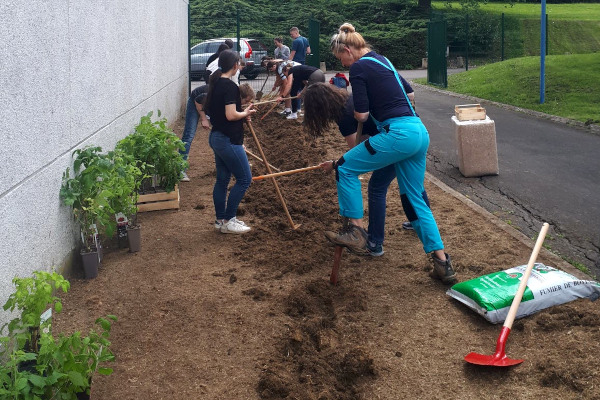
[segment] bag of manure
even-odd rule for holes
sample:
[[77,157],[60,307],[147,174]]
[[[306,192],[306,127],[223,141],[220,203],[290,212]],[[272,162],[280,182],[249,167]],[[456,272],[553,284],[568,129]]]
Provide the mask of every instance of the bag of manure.
[[[581,298],[588,298],[593,301],[600,297],[600,283],[592,280],[583,280],[555,268],[539,263],[535,263],[517,312],[516,318],[527,316],[549,307],[569,302]],[[463,303],[481,315],[492,323],[504,322],[517,290],[527,265],[523,265],[486,275],[467,281],[455,284],[447,291],[448,295]]]

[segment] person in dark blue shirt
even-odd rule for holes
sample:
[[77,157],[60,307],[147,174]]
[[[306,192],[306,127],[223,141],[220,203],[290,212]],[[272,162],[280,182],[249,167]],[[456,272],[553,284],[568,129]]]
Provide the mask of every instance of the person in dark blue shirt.
[[297,62],[301,64],[305,64],[306,59],[306,55],[311,53],[310,45],[307,39],[299,34],[299,29],[296,27],[292,27],[290,30],[290,35],[293,39],[292,43],[292,47],[289,58],[291,60]]
[[[338,88],[331,84],[321,83],[315,83],[305,89],[303,96],[305,109],[304,123],[314,135],[321,136],[331,123],[335,123],[351,149],[357,144],[357,134],[359,123],[354,117],[353,95],[344,90]],[[373,171],[368,184],[368,205],[369,215],[367,251],[370,256],[380,256],[384,254],[383,248],[386,211],[386,198],[389,185],[396,177],[395,165],[391,164]],[[372,119],[368,119],[363,123],[361,135],[358,140],[362,141],[379,133],[377,127]],[[410,95],[415,94],[411,86],[404,80],[406,92]],[[429,206],[426,192],[423,190],[423,197]],[[327,170],[332,166],[330,162],[324,166]],[[405,229],[411,222],[406,222],[402,224]]]
[[368,235],[363,226],[363,203],[359,175],[391,165],[395,168],[403,207],[407,216],[423,245],[424,252],[431,253],[434,267],[431,276],[451,285],[458,280],[452,265],[450,257],[446,252],[434,216],[423,197],[427,150],[429,145],[428,132],[412,106],[401,78],[389,60],[370,49],[363,38],[350,23],[345,23],[331,39],[331,51],[349,71],[353,95],[354,117],[361,123],[372,117],[380,133],[368,139],[350,150],[335,163],[339,206],[341,215],[346,218],[346,224],[339,233],[325,232],[326,238],[333,243],[360,254],[368,253]]

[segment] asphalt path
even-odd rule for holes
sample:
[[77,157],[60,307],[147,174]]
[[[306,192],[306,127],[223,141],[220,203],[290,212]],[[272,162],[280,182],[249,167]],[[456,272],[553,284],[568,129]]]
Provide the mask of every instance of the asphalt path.
[[600,156],[600,136],[583,129],[533,115],[526,110],[510,109],[487,102],[480,101],[489,116],[495,123],[499,170],[499,175],[474,178],[464,178],[459,171],[454,123],[451,119],[455,105],[473,103],[473,99],[469,99],[419,85],[414,85],[418,112],[430,134],[431,142],[429,150],[428,171],[442,181],[530,237],[536,237],[543,222],[548,222],[553,227],[544,245],[569,260],[583,264],[596,276],[600,275]]

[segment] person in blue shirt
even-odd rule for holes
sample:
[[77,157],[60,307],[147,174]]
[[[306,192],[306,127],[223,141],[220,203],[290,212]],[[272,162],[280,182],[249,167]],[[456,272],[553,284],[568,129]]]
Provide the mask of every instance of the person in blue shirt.
[[[357,143],[357,134],[359,123],[354,117],[353,95],[331,84],[321,83],[315,83],[304,90],[303,96],[305,108],[304,123],[312,134],[316,136],[322,136],[325,130],[332,124],[336,124],[340,132],[345,139],[349,148],[353,148]],[[395,166],[392,164],[373,171],[368,184],[368,205],[369,215],[367,251],[370,256],[380,256],[384,254],[383,246],[384,238],[386,210],[386,197],[390,183],[396,178]],[[363,123],[361,135],[358,139],[362,141],[379,133],[377,127],[372,119],[368,119]],[[401,80],[410,99],[414,97],[414,91],[407,81]],[[428,206],[429,203],[426,192],[424,190],[422,194]],[[407,229],[411,222],[403,222],[403,228]],[[330,167],[329,162],[325,167]]]
[[306,59],[306,55],[311,53],[310,45],[307,39],[299,34],[299,29],[296,27],[292,27],[290,30],[290,35],[293,39],[291,52],[290,53],[289,59],[293,61],[297,62],[301,64],[305,64]]
[[363,203],[359,175],[391,165],[395,168],[403,208],[422,244],[425,252],[431,255],[434,267],[431,276],[449,285],[457,281],[457,275],[453,269],[450,257],[445,251],[436,221],[423,196],[426,167],[426,157],[430,139],[427,130],[413,108],[398,73],[388,59],[370,49],[364,39],[351,24],[345,22],[331,40],[331,51],[349,71],[353,97],[355,120],[365,123],[370,117],[376,124],[380,134],[371,137],[347,152],[338,161],[322,163],[323,168],[335,168],[340,213],[345,219],[344,227],[338,232],[325,231],[325,237],[331,242],[359,254],[368,253],[368,235],[363,226]]

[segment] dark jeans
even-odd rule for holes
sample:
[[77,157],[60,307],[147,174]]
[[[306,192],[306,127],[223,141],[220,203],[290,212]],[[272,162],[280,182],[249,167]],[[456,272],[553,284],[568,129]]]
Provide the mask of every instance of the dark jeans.
[[185,123],[183,132],[182,137],[182,141],[185,146],[185,151],[180,152],[183,156],[184,160],[187,160],[192,142],[196,134],[198,124],[199,120],[199,114],[196,108],[195,101],[190,96],[187,102],[185,118]]
[[[216,171],[217,176],[215,185],[213,191],[213,199],[217,221],[223,219],[228,220],[236,216],[238,207],[245,193],[252,181],[251,171],[249,164],[243,145],[236,145],[232,144],[229,138],[219,131],[211,131],[209,138],[209,143],[215,155]],[[227,190],[232,174],[236,181],[227,198]]]

